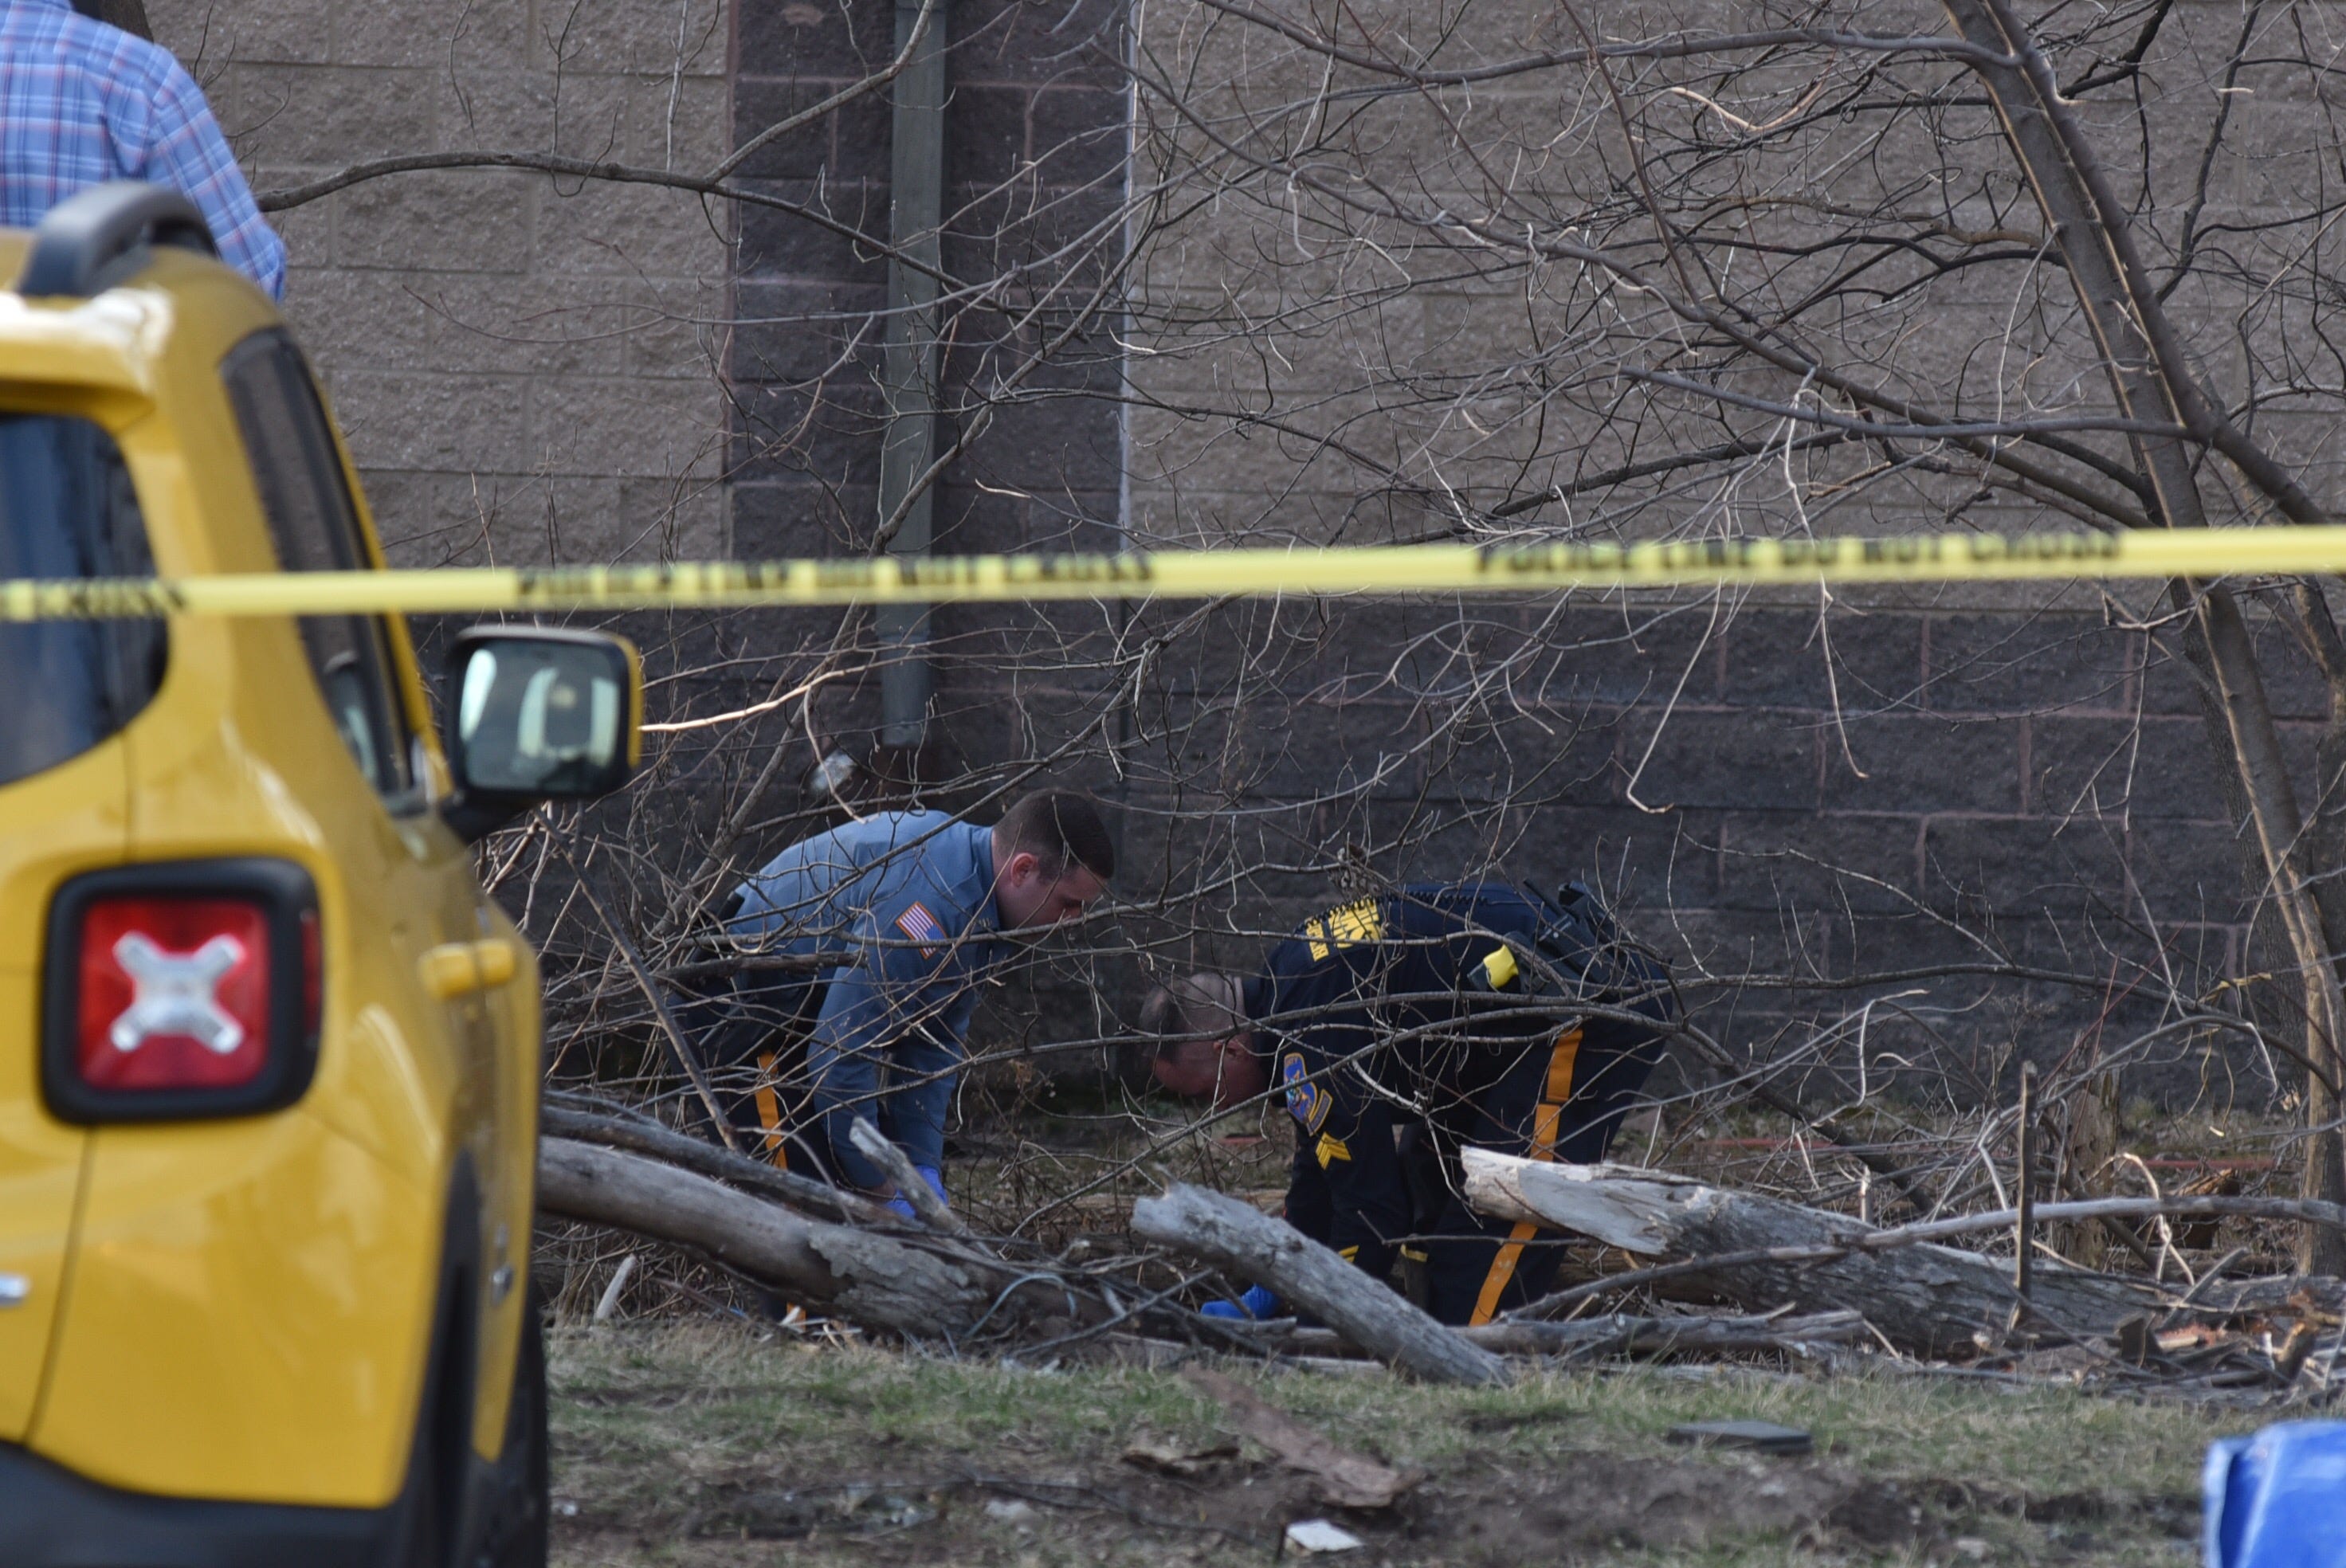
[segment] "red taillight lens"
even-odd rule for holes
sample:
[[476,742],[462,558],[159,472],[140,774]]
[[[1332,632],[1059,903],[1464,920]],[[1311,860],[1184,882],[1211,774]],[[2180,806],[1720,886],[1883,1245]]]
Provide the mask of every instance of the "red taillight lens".
[[82,1081],[94,1089],[109,1090],[227,1089],[251,1082],[267,1064],[270,1050],[270,967],[267,911],[255,901],[228,898],[128,896],[97,899],[82,911],[76,1065]]
[[52,898],[46,930],[40,1080],[47,1107],[64,1121],[87,1125],[255,1115],[291,1105],[308,1089],[318,1062],[323,979],[316,889],[301,865],[273,857],[243,857],[124,865],[84,873],[64,882]]

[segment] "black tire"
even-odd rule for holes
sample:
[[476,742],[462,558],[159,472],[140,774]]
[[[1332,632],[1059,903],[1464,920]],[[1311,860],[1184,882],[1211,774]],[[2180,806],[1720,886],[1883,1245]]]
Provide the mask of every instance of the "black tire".
[[436,1568],[445,1559],[449,1506],[436,1457],[426,1448],[411,1486],[406,1504],[400,1545],[393,1560],[403,1568]]
[[495,1491],[474,1560],[478,1568],[546,1568],[549,1547],[549,1469],[546,1380],[541,1302],[533,1286],[526,1298],[515,1371],[503,1452],[497,1464]]
[[427,1370],[426,1396],[417,1420],[408,1479],[390,1562],[399,1568],[447,1568],[456,1558],[455,1538],[463,1496],[462,1458],[471,1404],[471,1377],[461,1305],[468,1295],[460,1278],[445,1294]]

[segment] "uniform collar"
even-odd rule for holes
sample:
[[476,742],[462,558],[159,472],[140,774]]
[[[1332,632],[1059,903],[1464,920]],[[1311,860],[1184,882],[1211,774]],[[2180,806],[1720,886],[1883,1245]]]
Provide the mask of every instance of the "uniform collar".
[[984,879],[985,891],[983,902],[983,909],[994,930],[998,935],[1004,924],[998,900],[998,891],[994,853],[994,830],[988,827],[978,829],[979,837],[974,858],[978,862]]

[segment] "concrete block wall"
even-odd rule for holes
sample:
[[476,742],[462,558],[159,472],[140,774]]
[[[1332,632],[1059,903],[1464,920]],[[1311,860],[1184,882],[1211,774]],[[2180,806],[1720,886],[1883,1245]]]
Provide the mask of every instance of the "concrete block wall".
[[[876,244],[889,234],[890,113],[885,90],[869,94],[755,154],[740,171],[750,188],[818,211],[831,225],[778,209],[745,209],[737,299],[741,326],[729,361],[739,402],[733,495],[737,548],[749,556],[865,550],[877,527],[881,404],[877,379],[886,268]],[[1108,226],[1102,256],[1116,253],[1114,219],[1122,199],[1125,125],[1114,0],[1043,7],[1010,0],[950,0],[943,270],[980,284],[1073,236]],[[933,510],[936,549],[954,554],[1022,547],[1100,547],[1119,524],[1121,419],[1112,398],[1121,366],[1105,321],[1059,351],[1046,372],[1005,392],[1004,383],[1037,343],[1038,324],[1013,327],[1002,303],[948,296],[940,451],[988,406],[991,429],[946,475]],[[738,143],[883,68],[894,53],[895,7],[885,0],[810,0],[742,10],[733,125]]]
[[[1139,160],[1193,171],[1184,219],[1148,241],[1135,270],[1135,314],[1147,351],[1135,359],[1130,526],[1139,535],[1197,539],[1240,533],[1325,539],[1419,535],[1451,523],[1443,498],[1462,494],[1485,505],[1654,455],[1656,433],[1728,428],[1747,416],[1616,379],[1622,364],[1652,371],[1659,327],[1639,305],[1565,256],[1533,270],[1377,211],[1384,200],[1508,231],[1566,234],[1658,265],[1607,90],[1579,67],[1491,77],[1454,94],[1404,93],[1198,0],[1146,6],[1142,51],[1166,82],[1180,82],[1186,115],[1143,93]],[[2137,94],[2091,94],[2080,109],[2137,225],[2137,243],[2165,268],[2184,246],[2184,215],[2258,239],[2242,256],[2201,265],[2168,302],[2222,401],[2278,406],[2258,433],[2328,501],[2346,494],[2333,416],[2281,393],[2306,347],[2334,336],[2318,284],[2292,290],[2279,280],[2316,275],[2334,86],[2264,51],[2236,90],[2218,91],[2241,19],[2219,5],[2188,3],[2165,11]],[[1816,58],[1738,57],[1728,77],[1716,57],[1652,62],[1616,84],[1650,130],[1668,209],[1722,270],[1711,286],[1742,305],[1832,290],[1843,252],[1814,244],[1832,212],[1900,207],[1918,188],[1940,191],[1948,224],[2035,251],[2039,219],[1985,106],[1957,82],[1947,119],[1862,110],[1739,141],[1708,142],[1729,99],[1764,120],[1834,75]],[[1996,389],[1979,407],[2086,410],[2108,403],[2065,280],[2020,263],[1982,265],[1975,247],[1942,274],[1872,257],[1856,270],[1882,290],[1813,304],[1802,325],[1838,371],[1929,406]],[[1456,69],[1572,51],[1581,44],[1566,12],[1500,0],[1436,5],[1393,0],[1360,13],[1312,13],[1305,26],[1360,27],[1395,60],[1426,48]],[[1630,529],[1719,525],[1710,505],[1754,531],[1810,525],[1780,490],[1751,482],[1628,515],[1636,486],[1584,496],[1572,520]],[[1880,505],[1841,495],[1825,528],[1921,526],[1957,514],[1973,524],[2033,524],[2038,509],[1916,481]],[[1640,0],[1607,15],[1607,37],[1694,36],[1803,22],[1774,1]],[[1935,36],[1948,25],[1939,5],[1902,3],[1864,7],[1865,25]],[[1248,178],[1246,156],[1219,157],[1213,138],[1240,125],[1273,166]],[[2233,297],[2225,269],[2236,264],[2276,283],[2251,301]],[[1783,402],[1800,380],[1754,373],[1737,386]],[[1808,469],[1821,490],[1857,468],[1825,455]],[[1322,74],[1346,112],[1315,119]],[[1287,179],[1275,164],[1291,144],[1311,176]],[[2220,121],[2227,139],[2206,171],[2198,154]],[[2096,45],[2055,46],[2075,71]],[[1525,514],[1557,527],[1563,507]],[[2191,187],[2210,172],[2203,211]],[[1379,198],[1345,200],[1353,181]],[[1690,348],[1687,373],[1712,361]]]
[[[1759,600],[1717,614],[1709,602],[1235,606],[1199,616],[1074,606],[947,611],[938,616],[944,768],[992,785],[1088,732],[1056,772],[1122,807],[1129,897],[1168,906],[1128,928],[1149,963],[1248,962],[1262,942],[1340,889],[1355,851],[1389,877],[1590,875],[1697,978],[1759,968],[1788,978],[2001,964],[2102,974],[2159,960],[2216,977],[2252,970],[2237,853],[2188,689],[2147,638],[2091,602],[1951,596],[1844,600],[1821,629],[1815,606]],[[403,561],[860,553],[877,522],[877,345],[887,225],[888,117],[883,91],[762,149],[740,171],[751,189],[804,210],[747,207],[736,218],[677,193],[496,171],[400,176],[306,205],[279,219],[294,255],[289,307],[342,409],[393,550]],[[463,147],[524,148],[693,169],[885,63],[893,8],[860,0],[509,5],[398,0],[360,15],[308,0],[232,7],[158,0],[157,30],[199,70],[262,188],[291,185],[374,155]],[[1261,434],[1137,416],[1127,470],[1120,348],[1102,331],[1080,334],[1007,400],[998,382],[1023,348],[994,300],[965,309],[946,378],[954,419],[992,400],[995,421],[939,491],[940,551],[1104,547],[1127,531],[1184,538],[1267,512],[1308,537],[1360,514],[1359,477]],[[958,0],[952,5],[946,270],[987,278],[1114,213],[1126,144],[1115,1]],[[2050,1048],[2134,1020],[2125,991],[2004,983],[1991,1009],[1942,974],[1929,1027],[1886,1014],[1875,1028]],[[1480,299],[1451,289],[1334,332],[1333,360],[1295,359],[1282,392],[1356,373],[1361,343],[1468,363],[1506,330]],[[1114,1030],[1137,1000],[1138,963],[1059,962],[1036,1000],[1012,987],[987,1013],[993,1038],[1046,1041]],[[1847,998],[1774,985],[1706,993],[1720,1036],[1756,1051],[1790,1017],[1831,1017]],[[1244,226],[1224,221],[1148,259],[1166,298],[1209,291]],[[729,654],[826,643],[831,617],[770,617],[726,633]],[[1168,355],[1135,375],[1173,402],[1221,386],[1214,358]],[[868,748],[872,693],[851,685],[819,706],[818,741]],[[2320,708],[2300,665],[2276,652],[2291,743],[2306,753]],[[1129,708],[1116,711],[1114,654],[1152,633],[1166,638]],[[2187,1090],[2208,1060],[2177,1058],[2167,1079]],[[806,745],[780,723],[764,744]]]
[[[1191,742],[1167,771],[1235,816],[1159,846],[1166,872],[1202,887],[1242,862],[1316,863],[1321,875],[1252,878],[1272,907],[1301,914],[1352,840],[1388,875],[1595,872],[1694,976],[1766,971],[1769,983],[1707,993],[1733,1044],[1759,1050],[1790,1018],[1830,1019],[1864,999],[1799,982],[1916,971],[1915,1022],[1892,1006],[1872,1026],[1926,1057],[2055,1051],[2145,1022],[2133,976],[2171,962],[2199,988],[2270,966],[2252,946],[2238,849],[2192,693],[2138,624],[2159,614],[2155,593],[2082,599],[1969,592],[1839,598],[1833,612],[1765,598],[1517,609],[1478,604],[1332,611],[1282,667],[1219,688],[1229,736]],[[1579,239],[1654,260],[1608,93],[1578,68],[1483,82],[1452,96],[1395,91],[1211,6],[1181,1],[1148,8],[1142,53],[1187,95],[1191,118],[1144,96],[1137,161],[1245,170],[1213,137],[1243,134],[1270,159],[1299,145],[1316,179],[1197,178],[1190,218],[1148,239],[1137,265],[1127,528],[1144,541],[1378,541],[1451,531],[1450,494],[1485,505],[1757,425],[1701,401],[1645,392],[1623,369],[1708,374],[1717,344],[1671,344],[1651,300],[1564,258],[1528,272],[1340,195],[1371,185],[1404,207]],[[1926,177],[1981,230],[2037,222],[1984,110],[1861,132],[1704,140],[1698,109],[1650,97],[1682,67],[1656,61],[1621,76],[1651,132],[1719,181],[1668,210],[1693,233],[1717,210],[1754,210],[1706,282],[1730,297],[1761,275],[1797,299],[1844,259],[1809,256],[1824,205],[1864,208]],[[1931,404],[2011,384],[2005,406],[2091,407],[2105,396],[2060,279],[2017,280],[1978,267],[1805,320],[1837,367]],[[1607,486],[1518,519],[1536,535],[2044,526],[2042,507],[1974,494],[1967,472],[1869,488],[1860,471],[1881,456],[1847,448],[1749,476]],[[2177,6],[2142,99],[2092,109],[2128,182],[2147,127],[2162,178],[2189,174],[2221,102],[2206,81],[2240,24],[2214,6]],[[1439,41],[1452,68],[1576,48],[1582,42],[1553,6],[1393,3],[1336,20],[1397,60]],[[2287,108],[2233,127],[2295,170],[2216,180],[2209,206],[2263,222],[2293,203],[2300,241],[2312,242],[2322,123],[2273,72]],[[1698,36],[1793,21],[1780,6],[1645,0],[1606,20],[1607,37]],[[2273,365],[2291,349],[2284,308],[2239,318],[2211,282],[2173,302],[2184,331]],[[1724,89],[1756,121],[1797,103],[1819,70],[1749,61]],[[2268,638],[2290,742],[2303,757],[2322,710],[2286,636]],[[2164,1064],[2162,1089],[2183,1093],[2243,1065],[2203,1035]],[[2340,488],[2336,452],[2270,430],[2324,496]],[[1996,967],[2111,977],[2076,987],[2001,980],[1995,1006],[1976,1005]],[[1942,33],[1935,5],[1869,10],[1867,25]],[[2159,240],[2189,195],[2160,185]],[[2239,364],[2209,371],[2237,398]],[[1274,924],[1260,904],[1229,923]]]
[[[503,169],[396,174],[270,215],[291,252],[286,309],[342,419],[391,554],[401,565],[706,556],[728,546],[721,475],[726,412],[719,381],[731,216],[687,193]],[[703,172],[729,149],[729,10],[719,0],[378,0],[358,6],[324,0],[150,0],[151,26],[202,83],[257,190],[289,188],[372,158],[459,150],[561,154],[665,170]]]
[[[1816,605],[1761,598],[1716,617],[1707,598],[1525,605],[1424,602],[1286,617],[1235,606],[1165,656],[1203,677],[1151,689],[1124,777],[1099,785],[1127,808],[1127,895],[1168,907],[1133,930],[1157,962],[1246,964],[1275,933],[1341,897],[1353,850],[1395,881],[1481,875],[1599,885],[1641,938],[1672,954],[1707,1026],[1732,1049],[1757,1054],[1891,993],[1869,1025],[1870,1054],[1910,1058],[1916,1086],[1976,1098],[2025,1053],[2042,1060],[2157,1023],[2141,976],[2169,965],[2188,993],[2273,964],[2253,942],[2242,853],[2187,679],[2150,638],[2075,594],[2004,606],[1969,596],[1881,594],[1839,606],[1822,640]],[[2266,1092],[2255,1054],[2221,1035],[2177,1036],[2153,1053],[2133,1087],[2177,1100]],[[2263,630],[2288,742],[2306,756],[2322,718],[2319,690],[2277,626]],[[1252,649],[1251,679],[1214,671],[1215,643]],[[1853,993],[1833,989],[1859,974],[1886,977]],[[1463,677],[1467,648],[1483,684]]]

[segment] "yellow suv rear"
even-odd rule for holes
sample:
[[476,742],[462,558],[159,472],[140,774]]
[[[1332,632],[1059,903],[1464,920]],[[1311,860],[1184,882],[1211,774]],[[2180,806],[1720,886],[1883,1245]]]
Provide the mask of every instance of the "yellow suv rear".
[[[545,1555],[544,1368],[527,1278],[540,1051],[536,960],[476,880],[467,841],[543,799],[591,797],[622,782],[634,763],[642,693],[632,651],[617,639],[522,627],[478,629],[454,640],[444,737],[435,733],[407,629],[398,616],[178,617],[0,626],[0,1563],[542,1564]],[[155,187],[115,184],[65,202],[31,235],[0,230],[0,579],[380,568],[381,556],[348,456],[305,361],[266,298],[216,260],[195,210]]]

